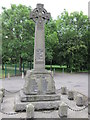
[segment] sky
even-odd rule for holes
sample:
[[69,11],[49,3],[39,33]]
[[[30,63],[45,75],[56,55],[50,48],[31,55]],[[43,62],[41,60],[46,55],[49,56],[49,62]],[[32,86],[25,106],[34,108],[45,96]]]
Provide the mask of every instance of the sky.
[[11,4],[17,4],[15,5],[23,4],[21,5],[31,6],[33,10],[35,7],[36,9],[36,4],[39,3],[40,3],[44,4],[44,8],[49,12],[50,12],[52,17],[54,18],[52,19],[56,19],[58,15],[60,15],[64,10],[65,9],[70,13],[76,11],[81,12],[79,11],[84,11],[82,12],[86,15],[88,15],[88,3],[90,0],[0,0],[0,14],[2,11],[2,6],[8,8],[10,8]]

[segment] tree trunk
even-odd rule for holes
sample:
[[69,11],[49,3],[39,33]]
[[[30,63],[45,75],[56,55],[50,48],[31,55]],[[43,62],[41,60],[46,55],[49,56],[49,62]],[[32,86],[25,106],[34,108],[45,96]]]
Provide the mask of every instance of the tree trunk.
[[2,70],[4,70],[4,64],[2,62]]
[[21,56],[20,55],[19,66],[19,71],[22,72],[22,64],[23,60]]

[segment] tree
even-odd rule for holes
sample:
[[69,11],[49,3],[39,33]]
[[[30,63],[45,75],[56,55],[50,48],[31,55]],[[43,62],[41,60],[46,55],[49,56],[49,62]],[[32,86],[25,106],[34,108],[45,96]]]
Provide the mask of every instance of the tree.
[[55,61],[55,57],[57,56],[53,56],[56,54],[55,49],[56,49],[56,45],[59,43],[58,40],[57,34],[56,21],[54,21],[51,17],[51,20],[46,24],[45,29],[45,37],[46,51],[46,63],[49,64],[53,64]]
[[[81,70],[85,70],[88,68],[88,64],[87,62],[89,54],[88,53],[89,48],[88,46],[90,33],[89,33],[88,29],[90,25],[90,24],[88,21],[88,17],[81,12],[74,12],[70,14],[65,10],[64,11],[60,16],[58,16],[57,20],[53,20],[51,17],[50,21],[46,24],[45,25],[45,32],[46,60],[46,64],[53,64],[66,65],[69,72],[70,71],[74,70],[77,71]],[[3,64],[7,62],[13,63],[20,62],[20,72],[22,67],[22,62],[26,62],[27,61],[29,62],[33,60],[34,42],[34,37],[35,29],[34,31],[35,25],[33,21],[29,19],[29,15],[31,10],[31,7],[27,7],[23,5],[17,5],[19,6],[13,5],[12,4],[10,9],[3,8],[2,19],[2,42],[3,40],[2,48],[2,56]]]
[[3,61],[11,61],[9,62],[13,61],[18,62],[19,60],[20,66],[20,72],[22,68],[22,62],[27,60],[28,61],[32,61],[33,52],[34,36],[34,22],[29,19],[29,15],[31,10],[31,7],[27,7],[23,5],[17,5],[19,6],[13,5],[12,4],[10,9],[8,9],[4,8],[4,10],[2,14],[2,27],[3,35],[2,33],[3,43]]
[[58,37],[60,44],[59,50],[60,50],[58,57],[60,59],[62,59],[58,62],[63,65],[63,64],[67,65],[68,70],[71,71],[72,69],[79,70],[85,69],[87,65],[85,64],[87,60],[87,38],[83,39],[83,37],[86,33],[86,32],[88,29],[88,17],[85,15],[83,15],[83,12],[74,12],[69,15],[69,14],[65,9],[64,11],[61,15],[60,17],[59,15],[57,21],[56,19],[57,29]]
[[0,17],[0,64],[2,64],[2,23],[1,14]]

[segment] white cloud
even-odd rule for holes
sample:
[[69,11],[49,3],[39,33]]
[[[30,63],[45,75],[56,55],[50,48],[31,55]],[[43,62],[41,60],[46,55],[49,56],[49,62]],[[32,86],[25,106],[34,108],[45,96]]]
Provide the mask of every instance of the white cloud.
[[[44,8],[49,12],[50,12],[52,17],[55,18],[59,15],[60,15],[61,11],[62,13],[65,8],[70,14],[70,12],[79,11],[83,11],[84,13],[84,14],[88,15],[88,4],[89,0],[2,0],[2,2],[0,4],[0,8],[3,7],[1,6],[8,8],[10,8],[11,3],[12,4],[18,4],[16,5],[21,4],[28,6],[30,6],[34,9],[35,8],[37,3],[41,3],[44,4]],[[1,8],[0,10],[0,14],[1,12]]]

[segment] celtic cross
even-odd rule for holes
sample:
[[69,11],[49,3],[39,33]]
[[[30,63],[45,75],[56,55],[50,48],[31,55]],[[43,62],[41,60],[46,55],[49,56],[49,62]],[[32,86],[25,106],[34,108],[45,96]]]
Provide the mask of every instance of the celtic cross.
[[34,52],[34,69],[37,70],[42,70],[43,69],[44,71],[45,67],[45,43],[44,28],[44,23],[49,20],[51,15],[50,16],[50,12],[49,14],[43,7],[45,6],[42,4],[37,4],[37,6],[30,14],[30,19],[32,19],[35,23],[35,37]]
[[45,5],[41,4],[37,4],[37,7],[31,12],[30,16],[31,20],[32,18],[34,22],[37,22],[38,21],[40,25],[43,21],[45,21],[49,20],[51,15],[49,15],[51,14],[47,12],[43,7]]

